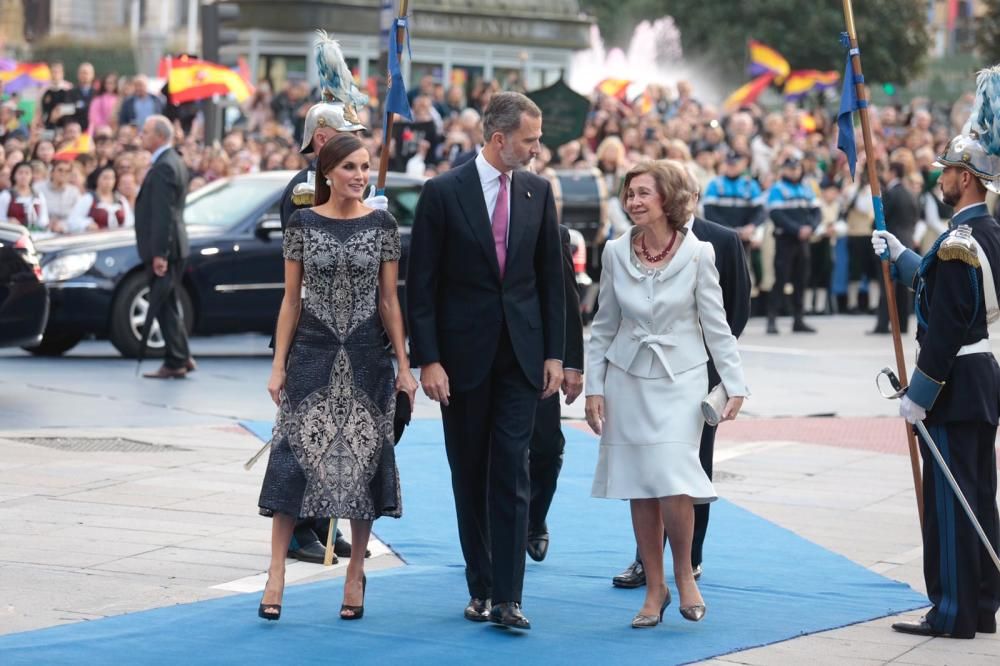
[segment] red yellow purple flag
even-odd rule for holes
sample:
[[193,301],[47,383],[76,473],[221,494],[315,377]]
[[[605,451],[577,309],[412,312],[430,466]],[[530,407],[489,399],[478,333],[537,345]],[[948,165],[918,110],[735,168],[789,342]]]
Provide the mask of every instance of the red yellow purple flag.
[[7,60],[5,64],[12,64],[12,67],[0,67],[0,80],[3,84],[5,93],[18,93],[29,87],[41,87],[47,85],[51,80],[51,74],[48,64],[43,62],[35,62],[13,63]]
[[723,103],[724,107],[727,111],[734,111],[742,106],[754,103],[760,95],[772,82],[776,76],[772,71],[761,75],[734,91]]
[[748,44],[749,58],[749,75],[756,77],[770,72],[775,75],[776,81],[779,85],[784,82],[790,71],[790,66],[787,60],[776,50],[756,40],[749,40]]
[[836,71],[798,70],[790,73],[784,84],[783,94],[787,100],[798,100],[814,90],[821,90],[835,87],[840,79],[840,74]]

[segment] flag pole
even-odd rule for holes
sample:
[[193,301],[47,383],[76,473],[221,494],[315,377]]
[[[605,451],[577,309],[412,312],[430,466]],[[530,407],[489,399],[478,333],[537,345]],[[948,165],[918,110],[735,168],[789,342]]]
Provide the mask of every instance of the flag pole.
[[[380,195],[384,193],[390,155],[389,154],[390,140],[394,123],[395,114],[385,108],[389,97],[387,92],[382,111],[385,119],[378,173],[376,185],[376,193]],[[408,0],[400,0],[399,16],[393,23],[392,29],[394,34],[397,59],[401,58],[405,35],[404,29],[400,22],[406,18],[408,7]],[[389,86],[402,83],[391,81],[391,73],[387,73]]]
[[[852,0],[843,0],[843,8],[849,41],[851,62],[856,84],[856,96],[859,102],[859,111],[866,156],[866,163],[875,216],[875,228],[881,231],[886,230],[881,193],[881,188],[877,174],[867,102],[868,98],[863,76],[852,4]],[[887,303],[898,375],[904,386],[908,376],[904,357],[896,299],[896,295],[890,272],[890,257],[886,254],[881,259],[883,290]],[[907,423],[906,432],[919,520],[922,528],[924,523],[924,513],[920,462],[915,434]]]

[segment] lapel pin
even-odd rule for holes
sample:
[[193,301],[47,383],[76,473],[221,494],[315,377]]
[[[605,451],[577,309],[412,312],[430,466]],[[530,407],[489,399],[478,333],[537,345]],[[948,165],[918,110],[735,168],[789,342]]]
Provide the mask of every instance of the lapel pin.
[[531,192],[529,191],[525,193],[526,197],[526,198],[530,199],[531,197]]

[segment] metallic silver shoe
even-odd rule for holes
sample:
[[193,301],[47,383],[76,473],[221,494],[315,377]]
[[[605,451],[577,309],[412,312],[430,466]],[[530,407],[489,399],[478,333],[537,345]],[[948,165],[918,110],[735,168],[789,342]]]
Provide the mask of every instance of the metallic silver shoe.
[[671,602],[671,597],[669,588],[667,588],[666,595],[660,610],[659,615],[649,615],[637,614],[633,619],[631,625],[634,628],[651,628],[657,626],[662,620],[664,612]]
[[702,620],[706,613],[706,606],[703,604],[694,605],[680,608],[680,614],[687,620],[694,622],[698,622]]

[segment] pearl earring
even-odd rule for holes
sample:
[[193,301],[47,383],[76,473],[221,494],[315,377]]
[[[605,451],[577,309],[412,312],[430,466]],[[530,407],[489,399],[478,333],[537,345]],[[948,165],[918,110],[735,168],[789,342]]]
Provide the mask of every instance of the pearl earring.
[[327,186],[331,186],[332,184],[330,179],[328,177],[326,180],[325,178],[325,183]]

